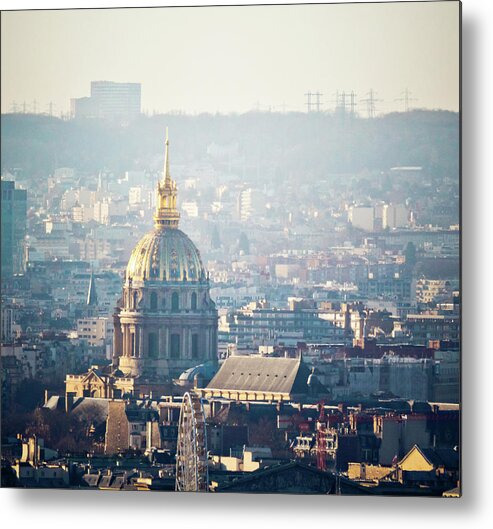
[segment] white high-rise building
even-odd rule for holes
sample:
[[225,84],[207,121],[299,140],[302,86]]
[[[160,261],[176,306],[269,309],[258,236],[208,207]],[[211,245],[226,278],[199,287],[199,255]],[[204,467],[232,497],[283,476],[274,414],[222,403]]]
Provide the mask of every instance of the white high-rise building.
[[367,231],[374,231],[375,209],[373,206],[350,206],[348,213],[348,221],[351,223],[353,227]]
[[91,93],[90,97],[75,98],[71,100],[71,111],[73,116],[77,118],[91,118],[128,119],[136,117],[141,113],[141,83],[121,83],[109,81],[91,81]]
[[383,206],[382,225],[383,229],[389,228],[390,229],[406,227],[409,225],[409,213],[407,208],[403,204],[391,205],[387,204]]

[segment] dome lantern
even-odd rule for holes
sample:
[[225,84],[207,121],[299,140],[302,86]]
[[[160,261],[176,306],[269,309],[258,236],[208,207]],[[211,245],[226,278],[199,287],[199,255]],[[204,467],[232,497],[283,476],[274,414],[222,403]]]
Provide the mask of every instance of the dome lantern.
[[157,187],[157,205],[154,217],[155,227],[140,240],[133,250],[127,266],[127,277],[137,281],[149,282],[160,281],[175,283],[208,283],[208,278],[202,262],[199,251],[185,233],[178,229],[179,215],[177,208],[177,183],[171,179],[169,168],[168,145],[168,130],[166,130],[164,173],[162,178]]
[[155,225],[156,229],[163,229],[168,228],[177,229],[180,215],[177,209],[177,189],[176,182],[171,179],[169,168],[169,147],[168,130],[166,127],[165,154],[165,158],[163,175],[163,179],[158,182],[157,189],[156,211],[154,217]]

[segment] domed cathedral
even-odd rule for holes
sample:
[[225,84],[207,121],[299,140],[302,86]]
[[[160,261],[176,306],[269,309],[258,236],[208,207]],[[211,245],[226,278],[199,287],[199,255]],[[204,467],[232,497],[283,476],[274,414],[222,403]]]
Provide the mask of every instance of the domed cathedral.
[[[129,393],[137,394],[154,391],[164,391],[167,385],[184,371],[205,362],[217,363],[217,310],[210,296],[209,278],[201,259],[199,251],[187,235],[178,228],[180,215],[177,209],[177,186],[170,176],[169,165],[169,141],[166,131],[164,175],[157,187],[156,210],[154,216],[154,229],[145,235],[135,247],[128,262],[122,296],[118,303],[114,316],[114,335],[112,369],[99,377],[107,379],[109,386],[100,397],[115,397]],[[79,388],[75,392],[79,397]]]
[[124,373],[133,376],[154,376],[158,378],[178,377],[183,371],[205,361],[217,359],[217,311],[209,292],[209,279],[197,248],[187,235],[178,228],[180,215],[177,209],[177,185],[171,178],[169,168],[169,141],[166,135],[164,177],[157,187],[156,211],[154,217],[154,229],[143,237],[133,250],[127,266],[122,298],[114,318],[114,365]]

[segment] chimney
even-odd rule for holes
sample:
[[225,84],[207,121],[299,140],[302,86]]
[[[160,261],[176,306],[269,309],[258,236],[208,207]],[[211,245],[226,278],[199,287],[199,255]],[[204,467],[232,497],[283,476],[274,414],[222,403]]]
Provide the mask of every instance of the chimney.
[[69,413],[71,410],[73,406],[75,394],[74,392],[68,392],[66,393],[65,402],[65,409],[66,413]]

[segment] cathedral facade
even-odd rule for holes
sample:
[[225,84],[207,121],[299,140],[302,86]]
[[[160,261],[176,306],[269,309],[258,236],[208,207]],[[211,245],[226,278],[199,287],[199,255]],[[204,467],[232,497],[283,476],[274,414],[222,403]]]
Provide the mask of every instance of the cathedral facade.
[[[206,362],[217,363],[217,310],[210,296],[209,279],[198,250],[186,234],[179,229],[179,213],[177,207],[177,185],[170,177],[168,152],[169,142],[166,136],[165,151],[165,164],[163,178],[158,184],[154,229],[145,235],[135,247],[128,262],[122,294],[114,314],[114,336],[112,365],[98,373],[93,370],[85,375],[68,375],[66,391],[74,396],[85,396],[118,397],[130,392],[136,394],[152,391],[153,387],[160,391],[187,369]],[[84,377],[95,386],[88,388]]]

